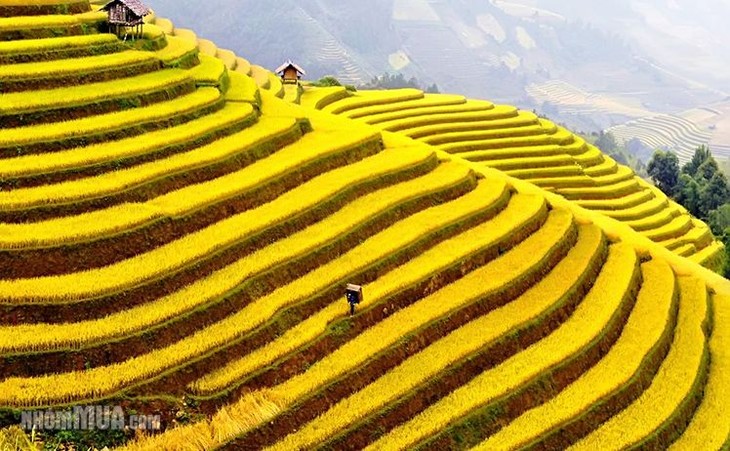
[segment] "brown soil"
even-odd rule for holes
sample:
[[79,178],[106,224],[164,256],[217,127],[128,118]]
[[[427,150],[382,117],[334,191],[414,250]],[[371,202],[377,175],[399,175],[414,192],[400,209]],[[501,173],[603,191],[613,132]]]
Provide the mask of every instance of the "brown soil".
[[[166,217],[120,233],[108,235],[96,240],[61,246],[27,250],[10,250],[0,251],[3,262],[3,277],[8,279],[23,278],[70,273],[103,266],[139,255],[220,221],[273,200],[299,181],[280,177],[250,191],[202,208],[184,217]],[[181,188],[213,179],[241,169],[295,141],[301,136],[299,130],[292,128],[289,132],[256,147],[256,152],[242,153],[218,164],[172,176],[151,186],[144,186],[117,196],[112,196],[102,199],[108,206],[126,202],[142,202]],[[328,171],[337,161],[322,162],[322,167],[311,165],[299,168],[299,176],[303,179],[309,179],[319,174],[319,170]]]
[[[23,112],[0,116],[0,120],[5,128],[19,127],[47,123],[73,120],[91,116],[98,115],[151,105],[159,102],[168,101],[184,95],[193,93],[196,87],[192,78],[184,81],[150,91],[125,97],[105,99],[98,102],[44,110],[35,112]],[[126,80],[119,80],[121,84]]]
[[[241,294],[233,295],[225,300],[213,303],[154,328],[130,337],[122,338],[80,350],[71,350],[0,357],[0,373],[7,375],[35,376],[55,372],[79,370],[88,367],[102,366],[126,360],[137,355],[167,346],[194,333],[199,330],[236,312],[253,299],[242,290]],[[367,223],[347,234],[339,237],[316,252],[293,260],[247,279],[247,286],[257,286],[279,281],[283,283],[289,278],[298,276],[338,256],[344,251],[395,222],[422,209],[424,204],[433,204],[446,202],[462,195],[474,185],[465,180],[457,186],[407,202],[395,209],[373,218]]]
[[38,39],[59,37],[68,36],[77,36],[87,34],[85,27],[79,24],[69,25],[58,28],[28,28],[13,30],[8,30],[0,31],[0,41],[7,41],[29,39]]
[[117,42],[94,45],[95,46],[61,48],[35,53],[28,53],[8,54],[0,55],[0,64],[15,64],[56,60],[88,57],[98,55],[116,53],[126,49],[121,43]]
[[546,372],[540,377],[530,381],[516,391],[501,398],[453,424],[439,434],[420,444],[416,449],[440,450],[445,449],[460,449],[469,448],[476,445],[528,410],[544,403],[555,396],[603,358],[621,334],[625,323],[633,309],[641,282],[641,275],[638,266],[629,292],[624,295],[623,303],[604,330],[602,336],[573,358]]
[[36,142],[20,145],[11,145],[4,147],[0,147],[0,158],[10,158],[23,155],[48,153],[78,147],[83,147],[91,144],[117,140],[179,125],[212,113],[221,109],[225,103],[225,98],[221,96],[215,100],[192,111],[183,111],[177,114],[171,115],[163,119],[158,119],[146,122],[139,122],[133,126],[107,130],[100,133],[41,142]]
[[[257,115],[255,111],[249,118],[232,123],[225,123],[211,129],[204,135],[192,137],[181,143],[164,145],[156,149],[148,151],[141,155],[120,158],[110,161],[83,167],[78,167],[42,174],[6,179],[5,184],[12,189],[27,188],[76,180],[128,168],[164,158],[180,153],[186,152],[211,143],[217,140],[239,132],[251,126]],[[299,125],[279,134],[276,138],[283,142],[286,136],[291,136],[292,143],[297,140],[304,128]]]
[[[342,399],[370,384],[383,374],[445,335],[469,322],[472,318],[480,316],[511,301],[527,289],[544,274],[550,271],[566,254],[577,238],[577,232],[574,227],[563,245],[557,246],[551,250],[541,266],[532,273],[524,275],[513,282],[502,287],[498,293],[470,304],[464,308],[430,324],[412,335],[404,338],[400,343],[377,355],[377,357],[351,373],[330,384],[307,399],[302,401],[267,424],[248,433],[228,445],[230,449],[261,448],[272,444],[317,417]],[[380,308],[368,311],[372,315],[379,315]],[[348,447],[362,448],[357,443],[348,444]],[[444,384],[448,393],[454,388]],[[354,330],[353,336],[363,331]],[[471,364],[474,359],[465,359]]]
[[[603,246],[602,250],[592,261],[586,271],[563,296],[554,309],[547,312],[535,321],[525,324],[519,329],[507,336],[502,337],[498,342],[467,357],[451,367],[442,375],[428,382],[408,395],[381,409],[325,443],[322,448],[331,449],[361,449],[384,434],[413,417],[452,392],[455,388],[466,384],[477,375],[497,365],[550,334],[569,318],[590,289],[602,267],[607,254],[607,247]],[[482,309],[473,315],[465,311],[467,320],[486,314],[489,310]],[[548,274],[543,269],[542,274]]]
[[709,346],[709,338],[714,319],[710,308],[707,313],[706,328],[706,339],[704,345],[702,360],[690,393],[677,408],[671,417],[651,436],[642,442],[634,445],[637,448],[660,451],[668,448],[670,444],[679,438],[693,419],[694,414],[701,404],[704,394],[704,390],[709,377],[709,368],[711,357]]
[[6,5],[0,6],[0,17],[29,16],[67,14],[79,14],[89,12],[91,8],[88,1],[84,0],[70,0],[62,4],[32,5],[34,4],[16,5]]
[[[47,323],[74,322],[101,317],[151,301],[184,287],[237,260],[251,252],[297,231],[302,227],[320,220],[338,209],[350,200],[358,197],[361,192],[369,192],[390,184],[395,180],[407,179],[433,170],[438,161],[433,158],[407,170],[391,174],[387,176],[371,180],[342,193],[332,199],[253,236],[249,236],[237,244],[186,267],[181,270],[140,286],[98,298],[58,304],[39,304],[7,305],[0,307],[0,323],[12,324],[42,322]],[[260,291],[270,288],[268,285],[256,289]]]
[[535,442],[524,448],[526,450],[543,450],[566,449],[593,431],[595,426],[603,423],[623,410],[635,400],[649,387],[670,349],[676,326],[678,311],[678,296],[676,294],[672,307],[670,318],[660,339],[645,357],[639,370],[639,375],[615,393],[593,406],[589,411],[543,436],[540,440]]
[[160,61],[155,59],[118,66],[105,67],[86,73],[80,73],[76,72],[69,74],[51,74],[25,79],[4,79],[1,86],[3,93],[48,89],[83,84],[111,81],[152,72],[162,69],[162,65]]
[[[163,392],[179,395],[185,393],[185,387],[200,376],[230,362],[230,355],[244,355],[271,341],[318,311],[341,298],[343,284],[348,280],[356,279],[364,283],[370,283],[385,273],[413,258],[434,245],[482,222],[493,212],[483,212],[460,224],[450,228],[444,233],[437,234],[409,249],[405,249],[383,261],[345,279],[312,298],[286,309],[273,317],[269,322],[258,329],[201,359],[188,363],[160,379],[135,390],[135,393],[144,393],[150,396]],[[239,386],[218,394],[212,398],[201,400],[207,411],[211,412],[222,403],[234,400],[242,393],[248,391],[252,384],[270,385],[272,378],[276,379],[285,373],[293,375],[301,371],[302,367],[317,360],[327,353],[327,348],[338,344],[327,339],[303,352],[296,352],[272,371],[267,370],[255,377],[256,380],[243,387]],[[399,308],[409,305],[423,293],[440,288],[453,279],[461,277],[451,272],[467,271],[474,262],[469,259],[457,264],[448,271],[435,277],[429,277],[391,297],[387,302],[391,304],[392,309],[364,314],[364,318],[358,320],[358,324],[363,326],[380,321]],[[349,319],[329,326],[332,330],[352,328],[352,323]],[[350,332],[338,331],[336,341],[347,338]],[[473,259],[485,258],[486,251]]]

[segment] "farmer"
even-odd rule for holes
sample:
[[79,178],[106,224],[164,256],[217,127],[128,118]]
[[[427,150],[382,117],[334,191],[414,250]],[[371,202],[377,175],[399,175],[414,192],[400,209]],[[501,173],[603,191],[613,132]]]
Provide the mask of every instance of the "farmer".
[[356,305],[362,301],[362,286],[353,284],[348,284],[346,288],[346,299],[350,307],[350,317],[354,316],[355,310]]

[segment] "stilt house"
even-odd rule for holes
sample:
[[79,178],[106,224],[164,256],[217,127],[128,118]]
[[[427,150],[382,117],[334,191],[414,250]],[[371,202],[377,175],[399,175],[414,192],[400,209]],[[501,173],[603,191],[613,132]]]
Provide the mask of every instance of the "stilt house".
[[133,28],[132,33],[133,37],[138,38],[142,37],[144,21],[144,17],[152,11],[139,0],[112,0],[101,9],[108,12],[108,20],[110,31],[115,32],[119,37],[123,34],[127,35],[130,28]]

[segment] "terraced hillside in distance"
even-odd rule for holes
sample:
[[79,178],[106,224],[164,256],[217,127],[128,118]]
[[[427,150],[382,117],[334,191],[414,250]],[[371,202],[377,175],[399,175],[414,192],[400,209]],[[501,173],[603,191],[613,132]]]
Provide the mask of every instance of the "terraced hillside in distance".
[[[161,416],[165,431],[129,441],[126,450],[233,449],[489,449],[540,448],[611,449],[628,448],[717,449],[728,444],[730,429],[726,406],[730,398],[730,282],[700,265],[716,246],[706,229],[649,186],[565,130],[513,108],[454,96],[427,96],[416,90],[351,94],[340,88],[314,89],[285,86],[267,70],[161,18],[151,16],[140,41],[124,41],[104,32],[104,17],[83,0],[0,1],[0,123],[0,426],[19,421],[19,411],[103,404]],[[347,282],[364,285],[364,299],[351,317],[343,297]]]
[[[681,164],[690,161],[696,149],[701,146],[708,144],[712,138],[712,133],[702,130],[693,122],[688,119],[679,116],[664,114],[640,118],[621,125],[609,128],[608,131],[614,134],[619,140],[627,142],[633,139],[639,139],[645,146],[656,149],[666,149],[673,150],[677,155]],[[723,156],[721,152],[713,152],[714,155]]]
[[562,80],[553,80],[540,84],[534,83],[526,87],[527,94],[539,105],[547,102],[557,107],[563,115],[589,115],[597,113],[618,114],[628,117],[639,118],[652,114],[644,108],[638,100],[619,99],[608,96],[588,92]]
[[496,105],[488,101],[467,99],[459,95],[428,94],[412,89],[348,93],[342,88],[309,88],[302,97],[302,104],[372,125],[384,131],[401,134],[439,149],[455,157],[498,170],[560,195],[580,206],[623,222],[650,239],[698,263],[714,268],[722,262],[723,246],[713,238],[707,225],[690,216],[683,207],[670,200],[661,192],[634,174],[630,168],[620,165],[597,149],[569,131],[531,113],[506,105]]

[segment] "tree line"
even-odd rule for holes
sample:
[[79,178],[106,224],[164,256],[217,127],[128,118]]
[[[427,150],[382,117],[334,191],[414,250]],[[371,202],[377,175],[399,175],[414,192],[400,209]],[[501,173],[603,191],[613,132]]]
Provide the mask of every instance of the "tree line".
[[344,85],[336,78],[330,75],[323,77],[316,81],[310,83],[311,86],[322,87],[343,86],[352,91],[356,91],[357,89],[374,90],[410,88],[418,89],[428,93],[441,93],[438,87],[435,83],[425,87],[423,87],[417,78],[413,77],[407,80],[402,73],[394,74],[385,73],[373,78],[367,83],[358,87],[351,85]]
[[435,83],[428,86],[422,86],[418,79],[414,77],[407,79],[405,77],[402,73],[392,74],[386,72],[373,78],[367,83],[359,88],[364,89],[389,89],[412,88],[422,90],[427,93],[439,93],[440,91],[438,87]]
[[691,160],[685,164],[681,168],[676,154],[670,151],[656,150],[647,166],[647,171],[649,176],[658,188],[668,196],[687,209],[691,214],[707,223],[715,236],[726,245],[726,256],[723,271],[725,277],[730,277],[730,259],[727,254],[730,247],[730,189],[727,178],[712,155],[709,148],[701,145],[695,152]]

